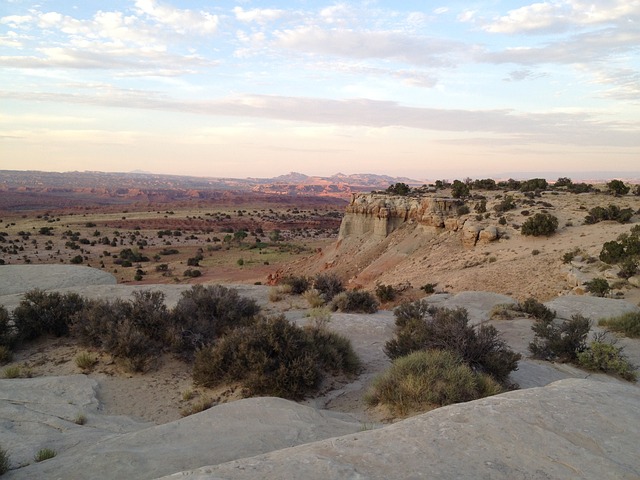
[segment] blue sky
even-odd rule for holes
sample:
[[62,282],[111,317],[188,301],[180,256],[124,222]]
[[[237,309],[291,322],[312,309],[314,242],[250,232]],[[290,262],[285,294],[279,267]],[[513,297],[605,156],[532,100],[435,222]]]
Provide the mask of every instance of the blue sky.
[[366,172],[420,178],[485,177],[513,171],[540,172],[640,171],[640,0],[591,1],[565,0],[532,3],[519,1],[432,2],[426,1],[298,2],[218,1],[44,1],[6,0],[0,6],[0,169],[133,171],[210,176],[270,176],[296,171],[317,175]]

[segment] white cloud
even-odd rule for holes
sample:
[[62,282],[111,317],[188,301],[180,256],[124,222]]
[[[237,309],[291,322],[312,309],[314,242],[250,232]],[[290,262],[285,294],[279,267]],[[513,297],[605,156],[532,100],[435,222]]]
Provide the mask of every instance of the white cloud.
[[640,1],[634,0],[591,1],[587,2],[576,0],[564,0],[560,1],[534,3],[511,11],[505,15],[497,18],[483,27],[487,31],[493,33],[505,33],[509,34],[527,32],[564,31],[573,26],[584,26],[640,19]]
[[254,22],[261,24],[265,24],[269,22],[277,20],[285,15],[286,11],[278,9],[257,9],[245,10],[241,7],[234,7],[233,12],[239,21],[251,23]]
[[0,92],[0,98],[28,101],[53,101],[76,104],[85,104],[220,116],[254,118],[333,125],[356,126],[377,128],[402,127],[430,131],[488,134],[499,135],[505,141],[513,141],[522,144],[540,143],[554,145],[605,146],[640,148],[640,138],[637,134],[639,123],[605,122],[587,113],[519,113],[510,109],[492,110],[461,110],[404,106],[394,102],[363,99],[333,100],[313,98],[258,95],[243,95],[212,100],[194,101],[181,101],[143,92],[133,92],[114,90],[102,95]]
[[360,32],[349,30],[326,30],[316,27],[299,27],[299,28],[275,32],[276,42],[278,46],[307,53],[330,55],[359,59],[372,58],[395,60],[417,65],[430,66],[449,66],[453,63],[449,56],[455,53],[461,54],[464,50],[462,44],[451,41],[382,31]]
[[195,11],[187,9],[180,9],[161,4],[156,0],[136,0],[135,5],[139,11],[147,15],[159,23],[169,27],[179,34],[196,33],[203,35],[213,34],[217,31],[219,23],[219,17],[208,12],[204,11]]

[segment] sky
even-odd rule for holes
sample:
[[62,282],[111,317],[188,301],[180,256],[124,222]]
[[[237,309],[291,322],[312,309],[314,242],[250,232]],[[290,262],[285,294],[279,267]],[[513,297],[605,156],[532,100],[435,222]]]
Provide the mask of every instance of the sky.
[[495,176],[503,172],[640,172],[640,0],[557,0],[531,3],[517,0],[317,2],[313,1],[91,0],[1,0],[0,5],[0,169],[60,171],[133,171],[219,177],[270,177],[294,171],[312,175],[374,173],[422,179]]

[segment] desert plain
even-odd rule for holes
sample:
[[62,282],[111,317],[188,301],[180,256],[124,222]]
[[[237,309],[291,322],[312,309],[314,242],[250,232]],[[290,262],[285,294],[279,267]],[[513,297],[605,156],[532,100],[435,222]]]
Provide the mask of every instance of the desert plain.
[[[126,469],[103,478],[157,478],[180,472],[191,478],[421,478],[416,469],[434,466],[425,478],[638,478],[640,465],[631,455],[629,442],[639,439],[638,386],[610,375],[583,370],[572,365],[533,359],[529,350],[534,319],[525,316],[499,316],[500,307],[533,298],[554,310],[563,321],[578,313],[592,320],[592,334],[602,331],[597,320],[640,309],[639,272],[624,279],[616,267],[598,259],[604,244],[628,233],[640,220],[640,195],[610,195],[603,184],[601,191],[577,194],[556,188],[533,193],[504,189],[472,192],[467,198],[453,199],[451,189],[429,190],[413,196],[348,191],[338,195],[232,198],[163,200],[156,203],[139,198],[116,205],[91,203],[19,207],[4,206],[0,226],[0,304],[12,311],[30,289],[76,293],[94,299],[130,298],[133,291],[161,291],[169,308],[194,284],[223,284],[256,301],[265,315],[281,314],[299,326],[311,323],[311,305],[303,295],[273,294],[286,276],[331,273],[342,279],[347,288],[375,292],[379,285],[394,287],[394,299],[382,299],[377,314],[332,312],[327,327],[349,338],[362,363],[358,375],[328,378],[317,393],[295,404],[271,399],[242,399],[242,389],[235,384],[211,389],[193,384],[190,366],[166,352],[146,372],[130,372],[106,352],[94,351],[98,362],[90,369],[80,369],[74,359],[88,349],[71,338],[46,337],[20,345],[4,368],[19,367],[26,378],[0,380],[3,393],[1,444],[13,455],[8,478],[78,478],[107,461],[97,459],[107,437],[123,442],[120,452],[166,438],[180,445],[178,431],[197,431],[197,442],[211,442],[211,450],[222,450],[225,441],[234,452],[217,456],[204,452],[184,463],[148,448]],[[512,349],[523,356],[511,378],[515,391],[458,406],[452,405],[407,420],[368,406],[364,399],[375,378],[391,365],[383,346],[395,333],[393,309],[401,303],[425,298],[436,306],[465,307],[473,325],[493,325]],[[474,433],[458,431],[450,437],[490,438],[495,449],[479,453],[468,444],[469,458],[484,462],[480,477],[475,477],[471,461],[454,466],[433,459],[445,445],[446,423],[475,425]],[[37,420],[7,405],[25,405],[30,381],[44,402],[83,403],[55,385],[75,385],[86,403],[64,415],[48,406]],[[379,466],[377,473],[362,466],[381,453],[392,437],[401,451],[417,444],[432,464],[413,466],[398,452],[393,473]],[[91,424],[109,433],[84,442],[83,448],[97,457],[82,457],[77,442],[65,441],[80,427],[68,418],[67,424],[54,426],[47,414],[63,421],[81,409]],[[521,448],[527,447],[525,424],[541,436],[529,448],[555,448],[560,454],[551,461],[508,457],[508,437]],[[538,213],[554,215],[559,225],[552,235],[526,236],[521,233],[523,223]],[[626,223],[609,220],[586,224],[585,218],[594,208],[613,206],[634,212]],[[503,408],[518,429],[501,434],[479,419]],[[226,439],[207,437],[207,432],[194,426],[197,418],[228,428]],[[617,337],[631,363],[640,364],[640,340]],[[31,457],[40,443],[58,449],[56,458],[35,465]],[[555,427],[540,423],[544,409],[552,405],[566,413]],[[586,285],[595,278],[605,278],[611,288],[604,297],[595,297]],[[258,423],[269,426],[258,447],[248,445]],[[296,434],[277,430],[293,416],[303,424]],[[415,431],[422,422],[441,433],[428,440]],[[524,419],[515,402],[538,414],[538,420]],[[353,439],[346,434],[359,435],[366,446],[351,452]],[[545,435],[553,430],[571,446],[556,444]],[[590,420],[571,422],[567,412],[572,408]],[[213,407],[184,417],[205,399]],[[42,427],[36,432],[20,425],[34,421]],[[509,196],[514,208],[497,208]],[[140,459],[153,457],[158,463],[153,468]],[[573,455],[587,463],[568,462]],[[13,449],[2,437],[16,441]]]

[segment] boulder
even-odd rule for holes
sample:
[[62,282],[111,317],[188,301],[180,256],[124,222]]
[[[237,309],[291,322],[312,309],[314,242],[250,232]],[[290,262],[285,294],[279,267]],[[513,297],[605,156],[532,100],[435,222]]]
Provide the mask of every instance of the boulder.
[[497,227],[493,226],[488,226],[479,232],[479,240],[485,242],[491,242],[497,240],[499,237],[499,233]]

